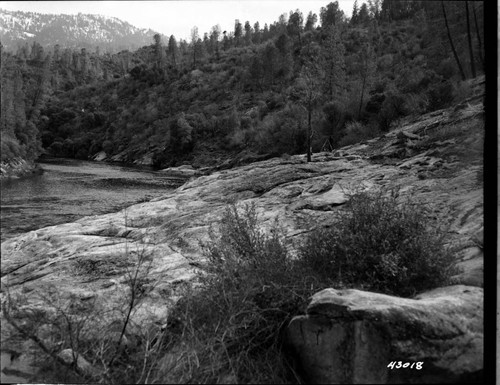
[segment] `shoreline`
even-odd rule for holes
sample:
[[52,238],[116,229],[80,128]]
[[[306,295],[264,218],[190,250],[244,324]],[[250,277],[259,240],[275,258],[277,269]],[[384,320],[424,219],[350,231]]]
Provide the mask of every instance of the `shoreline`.
[[5,180],[16,179],[34,175],[38,175],[43,173],[43,169],[38,164],[33,161],[29,161],[25,159],[19,157],[8,161],[0,163],[0,180],[4,181]]

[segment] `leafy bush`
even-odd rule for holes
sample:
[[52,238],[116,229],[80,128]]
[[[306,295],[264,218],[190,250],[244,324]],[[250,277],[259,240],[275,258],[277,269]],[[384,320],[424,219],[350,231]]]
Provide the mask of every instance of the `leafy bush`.
[[444,108],[448,107],[452,103],[454,95],[452,83],[448,80],[433,86],[429,88],[427,92],[429,103],[428,110],[433,111]]
[[390,129],[391,123],[401,116],[405,115],[404,104],[405,104],[405,100],[402,94],[395,90],[391,90],[386,93],[386,97],[382,103],[380,111],[378,117],[379,128],[383,131],[387,131]]
[[190,288],[177,304],[173,312],[169,331],[176,335],[177,343],[171,352],[179,358],[175,362],[164,368],[166,378],[175,382],[187,383],[217,383],[225,381],[236,383],[276,383],[297,382],[296,377],[286,358],[282,353],[281,334],[290,319],[304,309],[310,295],[320,289],[316,283],[307,276],[290,257],[280,230],[275,223],[268,234],[258,227],[255,206],[248,206],[240,213],[233,204],[225,211],[218,231],[211,230],[212,241],[205,246],[206,266],[205,272],[200,274],[197,288]]
[[450,276],[456,272],[453,266],[454,257],[444,246],[443,234],[439,228],[431,226],[425,215],[425,208],[420,205],[414,205],[408,201],[401,203],[397,200],[397,193],[380,191],[376,193],[358,193],[351,196],[350,202],[341,213],[338,223],[329,228],[315,230],[308,237],[300,252],[302,263],[310,267],[319,275],[337,284],[403,296],[411,296],[418,292],[446,284]]
[[24,155],[22,148],[17,140],[7,133],[2,132],[1,135],[0,146],[1,144],[1,152],[0,150],[1,161],[7,161],[16,157]]

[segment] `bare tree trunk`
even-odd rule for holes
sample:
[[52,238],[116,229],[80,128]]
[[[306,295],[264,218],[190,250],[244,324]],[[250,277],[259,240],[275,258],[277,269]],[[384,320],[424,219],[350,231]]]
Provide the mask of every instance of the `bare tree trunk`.
[[443,14],[447,31],[448,38],[452,49],[453,54],[459,68],[462,79],[462,80],[466,80],[466,77],[455,48],[450,32],[448,23],[445,9],[444,5],[444,1],[442,0],[441,2]]
[[312,128],[311,122],[312,108],[312,102],[310,99],[308,106],[308,124],[307,143],[307,162],[311,162],[311,148]]
[[359,119],[359,118],[361,114],[362,107],[364,95],[365,85],[366,85],[367,73],[367,69],[365,66],[365,71],[364,73],[362,87],[360,101],[357,118]]
[[465,1],[466,14],[467,20],[467,33],[469,49],[469,54],[470,58],[471,68],[473,78],[477,77],[476,76],[475,62],[473,53],[472,42],[470,24],[469,12],[468,1]]
[[483,51],[481,38],[477,20],[476,10],[474,4],[472,7],[473,11],[475,24],[476,34],[478,40],[479,50],[479,55],[483,69],[484,71],[484,66],[485,64]]

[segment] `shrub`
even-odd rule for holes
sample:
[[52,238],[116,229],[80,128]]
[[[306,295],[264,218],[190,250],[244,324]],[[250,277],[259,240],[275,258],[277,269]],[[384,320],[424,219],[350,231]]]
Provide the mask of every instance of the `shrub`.
[[385,93],[386,97],[382,103],[380,113],[379,111],[378,118],[379,128],[383,131],[387,131],[390,129],[391,123],[401,116],[405,115],[404,105],[405,101],[402,94],[395,90],[390,90]]
[[352,121],[354,122],[350,122],[346,125],[345,134],[339,142],[339,147],[341,147],[353,144],[376,137],[380,134],[380,132],[377,127],[370,126],[357,121]]
[[428,88],[427,95],[429,102],[428,111],[433,111],[444,108],[448,107],[452,103],[454,96],[452,83],[448,80],[432,86]]
[[446,284],[450,276],[456,272],[453,266],[454,257],[444,246],[444,238],[438,227],[434,226],[427,220],[424,207],[408,202],[398,202],[395,191],[382,191],[375,193],[357,193],[353,195],[345,209],[341,211],[339,221],[333,227],[312,231],[300,251],[300,258],[303,264],[308,266],[325,279],[329,280],[337,286],[341,285],[403,296],[411,296],[418,292]]
[[177,343],[171,353],[178,357],[176,362],[164,368],[165,376],[161,378],[183,383],[219,383],[228,380],[233,383],[274,383],[297,382],[296,377],[282,349],[281,333],[292,317],[304,310],[310,295],[320,289],[315,281],[308,278],[306,273],[297,269],[298,264],[290,257],[280,229],[275,223],[268,234],[258,227],[255,206],[247,206],[240,213],[233,204],[226,210],[217,231],[211,230],[211,242],[203,246],[207,260],[204,273],[200,274],[197,287],[188,289],[173,311],[169,331],[175,336]]

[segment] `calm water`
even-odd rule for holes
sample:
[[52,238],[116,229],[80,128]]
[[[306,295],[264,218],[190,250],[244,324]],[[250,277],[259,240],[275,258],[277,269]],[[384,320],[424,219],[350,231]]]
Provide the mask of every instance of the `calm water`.
[[1,182],[1,221],[0,236],[2,241],[16,235],[47,226],[74,221],[84,216],[114,212],[135,203],[154,198],[182,184],[182,180],[169,177],[162,173],[144,167],[140,168],[126,167],[96,162],[62,159],[48,159],[39,164],[45,173],[21,179],[14,179]]

